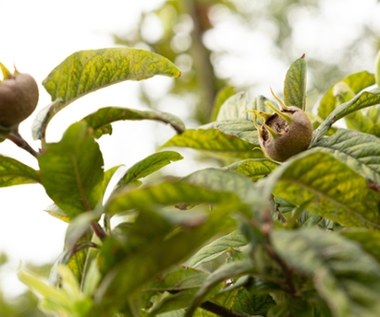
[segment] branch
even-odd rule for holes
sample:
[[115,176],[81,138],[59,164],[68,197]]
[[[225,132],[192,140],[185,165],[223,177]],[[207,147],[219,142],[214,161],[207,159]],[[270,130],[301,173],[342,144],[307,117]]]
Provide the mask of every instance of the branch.
[[26,151],[35,157],[37,157],[39,153],[33,149],[23,137],[19,134],[18,129],[15,130],[10,132],[4,136],[18,146]]
[[232,311],[224,307],[209,301],[206,301],[200,305],[201,308],[222,317],[245,317],[245,316],[238,313]]
[[102,241],[107,237],[107,235],[103,228],[102,228],[98,222],[93,222],[92,224],[91,222],[91,227],[96,236]]

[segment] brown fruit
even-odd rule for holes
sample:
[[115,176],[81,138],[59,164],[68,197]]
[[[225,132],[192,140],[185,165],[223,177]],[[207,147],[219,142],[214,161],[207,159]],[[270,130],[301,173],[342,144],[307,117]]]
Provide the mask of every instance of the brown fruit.
[[280,110],[276,108],[271,103],[266,104],[275,112],[272,114],[259,112],[255,112],[257,116],[265,119],[264,123],[257,126],[259,141],[259,143],[263,151],[270,159],[281,162],[285,161],[290,157],[307,149],[311,142],[313,130],[312,125],[306,114],[302,109],[292,106],[288,107],[281,103],[281,108]]
[[29,116],[33,112],[37,105],[39,96],[37,83],[30,74],[19,73],[16,69],[12,75],[0,62],[0,67],[3,73],[3,81],[0,81],[0,125],[3,130],[10,130],[15,127]]

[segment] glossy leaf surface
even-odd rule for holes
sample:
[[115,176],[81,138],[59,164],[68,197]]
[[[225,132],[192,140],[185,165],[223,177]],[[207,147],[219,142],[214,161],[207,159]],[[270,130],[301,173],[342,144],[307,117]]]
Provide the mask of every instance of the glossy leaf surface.
[[4,187],[22,184],[27,184],[39,182],[40,180],[38,172],[30,167],[19,161],[10,157],[0,155],[0,187]]
[[315,145],[317,148],[330,153],[336,158],[344,162],[345,164],[359,173],[367,179],[380,184],[380,139],[372,135],[344,129],[339,129],[336,133],[331,136],[320,139]]
[[303,56],[298,59],[292,63],[287,72],[284,83],[284,102],[286,106],[295,106],[304,110],[306,105],[306,62],[304,56]]
[[274,193],[276,196],[291,202],[296,205],[301,205],[307,203],[306,209],[314,213],[339,223],[346,226],[354,226],[373,227],[380,228],[380,214],[378,210],[378,205],[380,201],[380,196],[368,187],[366,178],[354,171],[341,161],[327,153],[321,152],[316,150],[306,152],[282,165],[263,182],[274,182]]
[[[340,81],[345,83],[352,91],[355,94],[359,93],[362,90],[374,84],[375,83],[375,79],[374,75],[366,71],[361,71],[347,76]],[[322,99],[318,108],[318,115],[324,119],[326,119],[329,114],[335,109],[339,102],[334,94],[334,88],[336,84],[333,84],[328,90]]]
[[380,303],[377,298],[380,288],[380,266],[372,257],[364,252],[358,244],[344,238],[333,232],[328,233],[317,229],[310,228],[296,231],[277,231],[273,233],[272,238],[276,250],[287,263],[304,274],[311,275],[316,289],[328,304],[334,316],[339,317],[364,316],[373,317],[377,316],[380,308]]
[[185,130],[185,126],[183,122],[177,117],[168,113],[159,112],[151,111],[145,111],[133,109],[116,107],[105,107],[107,108],[102,108],[95,112],[89,115],[82,119],[84,121],[91,127],[95,130],[96,136],[99,137],[103,134],[110,133],[111,129],[110,124],[117,121],[126,120],[149,120],[158,121],[167,124],[171,125],[177,133],[181,133]]
[[41,181],[47,193],[59,207],[63,209],[70,217],[85,211],[93,210],[101,200],[103,187],[103,159],[98,145],[94,139],[92,132],[85,123],[79,122],[70,126],[63,136],[60,142],[47,144],[45,152],[39,156],[39,162],[41,173]]

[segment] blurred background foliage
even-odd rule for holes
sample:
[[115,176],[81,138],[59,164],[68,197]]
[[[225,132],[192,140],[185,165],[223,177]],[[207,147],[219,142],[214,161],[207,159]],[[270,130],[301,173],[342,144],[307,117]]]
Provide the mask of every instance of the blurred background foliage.
[[[35,295],[28,291],[26,291],[16,296],[7,294],[4,290],[0,290],[0,316],[5,317],[41,317],[46,316],[37,309],[38,300]],[[31,271],[46,277],[49,275],[51,264],[47,264],[45,265],[22,265],[26,268]],[[7,267],[9,260],[7,255],[2,253],[0,256],[0,283],[2,278],[6,276],[8,268]]]
[[[347,8],[354,2],[306,0],[168,0],[160,2],[153,10],[143,12],[134,28],[113,35],[116,44],[149,49],[170,59],[182,70],[181,80],[171,80],[167,87],[160,94],[151,94],[151,82],[141,84],[141,99],[151,107],[176,113],[166,105],[175,104],[177,109],[191,109],[188,113],[180,115],[187,123],[198,125],[209,121],[217,94],[225,87],[231,87],[230,92],[234,90],[245,90],[254,94],[268,94],[270,85],[277,90],[282,89],[282,79],[289,64],[304,53],[307,57],[310,95],[319,96],[329,85],[345,75],[364,69],[372,70],[376,54],[380,47],[379,26],[376,19],[358,17],[354,20],[344,19],[345,12],[356,8]],[[0,290],[0,316],[25,317],[44,316],[36,309],[37,299],[28,291],[12,298]],[[0,255],[0,278],[6,274],[7,256]],[[32,271],[48,273],[49,265],[37,267],[30,267]],[[335,27],[338,31],[337,35],[332,31]],[[266,68],[260,71],[254,67]],[[357,2],[358,10],[362,4]],[[311,102],[318,100],[310,98]]]
[[[174,81],[167,94],[178,103],[183,102],[193,111],[189,119],[195,119],[197,123],[204,123],[209,120],[216,95],[226,84],[255,94],[268,94],[269,87],[279,83],[270,81],[277,77],[282,78],[287,66],[294,60],[305,53],[308,63],[309,87],[313,88],[309,95],[317,96],[327,89],[329,85],[347,74],[361,70],[364,66],[373,69],[375,56],[380,47],[378,19],[370,17],[363,19],[360,15],[361,4],[350,1],[286,0],[266,0],[262,1],[242,0],[165,0],[153,11],[142,13],[140,21],[135,28],[124,33],[114,35],[116,43],[129,46],[146,48],[163,55],[176,63],[184,73],[181,79]],[[153,106],[168,103],[151,95],[148,88],[142,91],[142,95],[147,103]],[[280,85],[274,89],[283,89]],[[310,97],[311,102],[316,101]]]

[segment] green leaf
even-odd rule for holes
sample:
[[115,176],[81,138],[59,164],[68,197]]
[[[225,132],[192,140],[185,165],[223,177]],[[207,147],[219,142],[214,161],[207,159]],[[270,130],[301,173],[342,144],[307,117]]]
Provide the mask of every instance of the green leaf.
[[215,154],[219,154],[243,158],[263,157],[263,154],[258,145],[254,145],[247,141],[235,135],[225,133],[216,128],[212,127],[208,129],[195,129],[197,130],[190,129],[179,135],[174,136],[161,147],[187,147],[199,150],[208,151]]
[[40,178],[38,172],[30,167],[19,161],[15,159],[6,156],[0,155],[0,187],[14,186],[14,185],[35,183],[40,182]]
[[94,212],[87,212],[79,215],[72,221],[70,223],[66,231],[65,240],[65,247],[68,249],[72,250],[80,239],[81,238],[87,233],[89,229],[91,224],[99,218]]
[[155,53],[139,49],[127,48],[105,48],[107,49],[85,50],[76,52],[68,57],[51,72],[43,82],[45,88],[54,100],[60,99],[60,104],[57,110],[61,108],[74,100],[88,93],[115,83],[127,80],[141,80],[149,78],[155,75],[164,75],[172,77],[176,77],[180,76],[180,72],[176,66],[166,58]]
[[351,129],[367,133],[372,134],[380,138],[380,105],[375,105],[372,107],[368,108],[357,111],[345,117],[345,121],[348,128]]
[[116,121],[125,120],[152,120],[162,122],[171,125],[177,133],[181,133],[185,130],[185,126],[183,122],[177,117],[168,113],[159,112],[151,111],[145,111],[125,108],[115,107],[105,107],[107,108],[102,108],[91,114],[82,119],[83,121],[87,122],[88,125],[94,129],[97,137],[100,137],[102,134],[110,132],[110,124]]
[[234,231],[213,241],[208,244],[201,249],[195,254],[193,255],[187,263],[188,266],[194,267],[198,266],[203,263],[210,261],[222,254],[230,251],[234,248],[238,248],[243,246],[247,244],[247,241],[243,235],[240,232]]
[[380,266],[373,258],[364,252],[359,245],[332,232],[326,232],[313,228],[294,231],[273,231],[272,236],[272,242],[277,253],[292,267],[303,273],[311,276],[318,292],[327,303],[335,317],[377,316],[380,309],[380,303],[377,296],[380,291]]
[[278,197],[286,200],[296,205],[302,205],[307,203],[306,209],[311,212],[329,219],[345,226],[372,227],[380,228],[380,214],[378,210],[378,205],[380,201],[379,195],[368,187],[367,180],[362,176],[350,168],[341,161],[330,154],[313,149],[295,157],[276,169],[271,175],[259,182],[261,186],[266,186],[268,191],[273,187],[273,194]]
[[316,142],[321,136],[325,134],[328,130],[335,122],[352,113],[361,109],[375,105],[380,103],[380,89],[375,89],[370,91],[365,91],[357,95],[352,99],[340,105],[334,109],[322,123],[314,132],[313,139],[312,143]]
[[[190,289],[192,290],[188,290],[179,292],[166,292],[162,294],[154,296],[155,301],[152,306],[149,310],[149,316],[154,317],[152,316],[169,317],[183,317],[186,308],[189,304],[196,290]],[[184,313],[179,313],[182,311]]]
[[366,178],[380,185],[380,139],[374,136],[364,133],[344,129],[340,129],[331,136],[321,138],[314,146],[319,150],[331,153],[336,158],[342,161]]
[[182,266],[174,268],[162,276],[161,276],[149,286],[149,290],[160,291],[178,291],[190,289],[199,288],[203,283],[209,274],[207,272],[188,267],[189,266]]
[[[139,215],[132,227],[125,245],[126,251],[125,255],[115,263],[115,265],[104,278],[95,295],[95,301],[101,305],[116,305],[119,303],[125,303],[126,298],[130,297],[137,291],[159,274],[166,271],[174,265],[179,263],[188,257],[203,244],[221,231],[231,229],[232,223],[229,215],[231,206],[227,204],[216,208],[199,222],[194,223],[192,227],[182,226],[182,221],[174,223],[166,218],[164,213],[158,213],[156,208],[151,210],[143,207],[139,209]],[[133,243],[137,238],[138,244],[133,248]],[[127,248],[130,243],[132,248]],[[156,234],[152,238],[152,233]],[[158,225],[158,229],[154,228]]]
[[197,293],[194,298],[193,301],[186,311],[185,317],[190,317],[201,304],[204,300],[208,293],[220,283],[232,278],[237,277],[251,273],[253,270],[253,264],[249,259],[244,261],[234,262],[228,263],[222,266],[212,273],[211,273]]
[[74,53],[68,57],[54,69],[43,82],[44,87],[51,96],[53,102],[49,108],[43,110],[43,114],[39,116],[38,120],[34,125],[34,135],[39,138],[43,136],[47,126],[52,117],[71,102],[78,98],[101,88],[127,80],[141,80],[149,78],[155,75],[164,75],[174,77],[179,77],[181,73],[174,64],[164,57],[155,53],[139,49],[127,48],[104,48],[106,49],[87,50],[79,51]]
[[60,142],[47,144],[44,152],[38,157],[41,174],[41,182],[50,198],[69,216],[72,217],[85,211],[93,210],[102,199],[103,181],[103,159],[98,145],[95,141],[91,131],[85,122],[78,122],[69,127],[63,136]]
[[247,100],[247,94],[244,92],[238,92],[227,99],[220,108],[216,121],[220,121],[243,120],[248,120],[253,118],[249,111],[250,106]]
[[306,66],[305,55],[293,62],[287,72],[284,83],[284,101],[285,105],[290,106],[295,106],[300,108],[304,111],[306,104]]
[[227,99],[237,93],[235,87],[231,86],[225,86],[219,91],[218,92],[216,98],[211,116],[210,121],[214,121],[216,120],[219,113],[220,109],[224,103]]
[[105,207],[106,212],[111,215],[124,212],[136,208],[140,208],[149,205],[154,205],[171,206],[176,204],[180,205],[185,204],[198,204],[205,203],[210,204],[231,201],[237,201],[237,198],[235,194],[229,194],[225,192],[219,192],[205,188],[204,186],[201,186],[182,181],[165,181],[160,183],[143,187],[133,190],[127,188],[118,192],[111,196]]
[[[357,73],[352,74],[344,78],[339,81],[345,83],[354,94],[356,94],[375,83],[375,79],[374,75],[366,71],[362,71]],[[333,84],[328,90],[321,100],[320,104],[318,108],[318,114],[321,118],[326,119],[329,114],[333,111],[338,104],[337,96],[334,95],[334,88],[337,84]]]
[[163,151],[161,152],[155,153],[151,155],[140,161],[128,169],[120,181],[119,185],[123,186],[138,180],[139,179],[147,176],[167,165],[175,161],[181,160],[183,157],[179,153],[172,151]]
[[234,172],[221,169],[213,168],[205,168],[207,169],[199,170],[191,174],[184,178],[184,181],[188,182],[194,185],[200,186],[204,188],[222,193],[228,193],[236,195],[240,198],[240,201],[249,204],[255,203],[261,200],[261,197],[256,188],[254,184],[246,177],[240,174]]
[[254,181],[266,176],[272,172],[278,165],[278,164],[272,161],[265,159],[247,159],[245,160],[239,161],[230,165],[225,167],[227,170],[234,171],[243,175],[244,175]]
[[369,254],[376,258],[377,261],[380,262],[380,231],[364,228],[346,228],[340,232],[340,235],[357,243]]

